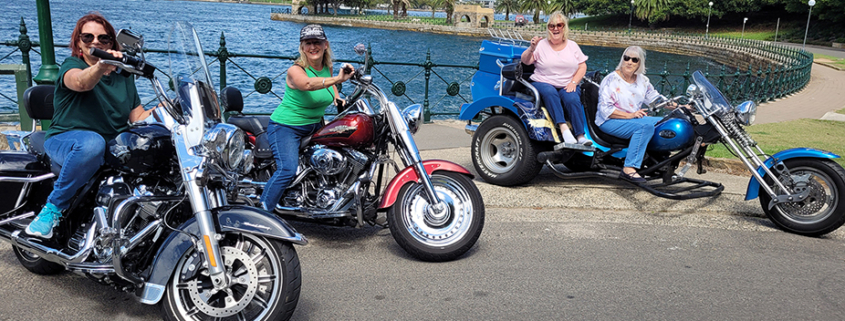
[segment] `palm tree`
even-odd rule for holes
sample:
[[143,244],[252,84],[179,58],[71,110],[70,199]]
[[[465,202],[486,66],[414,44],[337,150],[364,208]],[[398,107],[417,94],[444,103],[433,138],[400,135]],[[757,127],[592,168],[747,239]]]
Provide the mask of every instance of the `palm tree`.
[[635,4],[635,12],[637,17],[642,20],[647,20],[650,24],[669,19],[670,0],[636,0]]
[[541,11],[547,11],[547,7],[550,5],[550,0],[522,0],[520,7],[520,11],[525,12],[532,11],[532,9],[534,13],[533,20],[535,24],[540,24],[540,20],[539,16]]
[[577,4],[576,0],[555,0],[550,4],[548,4],[546,8],[546,12],[549,13],[557,11],[561,11],[561,13],[568,17],[570,17],[579,11],[576,6]]
[[457,1],[458,0],[441,0],[441,4],[445,11],[446,15],[446,24],[450,26],[453,22],[452,21],[452,16],[454,12],[454,8]]
[[512,11],[517,12],[517,11],[519,7],[519,0],[498,0],[497,2],[496,0],[496,5],[495,10],[500,11],[504,10],[506,15],[506,20],[509,20],[509,13]]

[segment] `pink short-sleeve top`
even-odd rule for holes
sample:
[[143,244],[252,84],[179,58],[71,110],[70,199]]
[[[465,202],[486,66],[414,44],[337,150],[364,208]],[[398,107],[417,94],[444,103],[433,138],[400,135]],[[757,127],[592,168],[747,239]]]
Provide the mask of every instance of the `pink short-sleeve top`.
[[550,84],[558,88],[562,88],[572,81],[573,77],[578,69],[578,65],[588,60],[588,56],[584,55],[579,46],[573,41],[567,39],[565,47],[559,51],[555,51],[551,46],[548,39],[544,38],[538,42],[533,54],[535,70],[530,79],[537,82],[542,82]]

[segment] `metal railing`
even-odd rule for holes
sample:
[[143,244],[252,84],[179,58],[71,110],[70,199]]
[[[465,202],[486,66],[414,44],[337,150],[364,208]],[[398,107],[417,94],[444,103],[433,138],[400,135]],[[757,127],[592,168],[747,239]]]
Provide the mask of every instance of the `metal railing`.
[[[779,98],[799,90],[809,82],[813,54],[784,46],[763,41],[684,34],[632,33],[623,34],[640,39],[660,39],[743,52],[760,58],[743,71],[727,72],[724,65],[717,71],[704,70],[705,75],[732,101],[749,100],[761,102]],[[396,103],[422,103],[426,122],[430,121],[432,116],[452,116],[458,114],[461,104],[472,101],[468,94],[472,76],[479,65],[438,64],[432,61],[429,50],[424,61],[416,63],[376,60],[371,53],[372,74],[377,83],[395,96]],[[218,81],[220,88],[226,87],[234,74],[236,81],[232,84],[244,93],[246,110],[250,109],[249,96],[254,95],[271,95],[281,101],[284,93],[273,90],[274,83],[280,83],[283,89],[287,65],[272,67],[282,72],[266,75],[268,68],[255,68],[260,70],[251,70],[247,63],[249,59],[260,59],[281,60],[291,65],[297,57],[230,52],[227,48],[225,35],[221,32],[219,47],[216,51],[205,52],[210,58],[210,65],[217,64],[219,68]],[[656,88],[665,95],[674,96],[683,93],[692,80],[689,64],[684,72],[671,72],[664,63],[663,71],[646,73],[652,78]],[[21,63],[27,66],[27,71],[31,80],[30,51],[40,55],[36,49],[40,44],[29,40],[23,20],[21,20],[21,35],[18,40],[6,41],[1,44],[14,48],[12,52],[4,55],[0,52],[0,63],[16,52],[21,52]],[[147,53],[166,53],[166,50],[148,49]],[[338,62],[361,63],[355,60],[338,60]],[[606,64],[602,74],[607,74],[610,70]],[[155,104],[151,99],[144,104]],[[582,32],[608,32],[604,31],[577,31]],[[68,47],[65,43],[56,47]]]

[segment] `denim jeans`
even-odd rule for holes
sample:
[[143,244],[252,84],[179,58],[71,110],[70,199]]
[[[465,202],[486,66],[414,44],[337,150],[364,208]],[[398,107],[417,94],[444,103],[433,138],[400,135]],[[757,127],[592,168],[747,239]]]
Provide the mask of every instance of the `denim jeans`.
[[661,118],[647,116],[642,118],[628,119],[609,119],[599,126],[602,131],[608,134],[621,138],[630,139],[624,166],[627,167],[640,168],[648,145],[654,133],[654,125],[661,120]]
[[298,166],[299,152],[299,148],[302,138],[309,136],[316,132],[320,127],[320,123],[297,126],[289,126],[270,121],[267,131],[269,141],[276,162],[277,170],[268,181],[261,196],[261,203],[264,209],[272,211],[279,202],[284,192],[287,188],[296,173]]
[[552,120],[557,124],[563,123],[568,121],[575,137],[585,134],[585,120],[586,122],[585,112],[580,97],[580,86],[576,86],[575,92],[566,92],[565,88],[558,89],[550,84],[541,82],[533,82],[532,84],[538,91],[544,104],[551,115]]
[[61,171],[47,200],[61,210],[65,210],[70,207],[72,198],[94,175],[104,163],[104,155],[106,143],[102,136],[92,131],[82,130],[72,130],[52,136],[44,143],[45,151],[52,161],[62,165]]

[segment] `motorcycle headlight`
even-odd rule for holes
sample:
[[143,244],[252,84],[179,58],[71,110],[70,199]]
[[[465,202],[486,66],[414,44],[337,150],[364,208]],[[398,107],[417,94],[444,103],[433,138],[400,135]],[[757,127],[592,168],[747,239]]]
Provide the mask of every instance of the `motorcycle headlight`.
[[752,101],[746,101],[738,105],[735,109],[736,115],[742,125],[746,126],[751,125],[755,121],[756,115],[756,111],[757,105]]
[[244,150],[243,155],[243,161],[244,165],[241,170],[241,174],[247,175],[253,168],[254,157],[251,150]]
[[404,109],[402,112],[403,117],[406,122],[411,133],[415,134],[419,128],[422,122],[421,120],[422,112],[422,104],[413,104]]
[[241,163],[244,157],[245,140],[243,131],[232,124],[216,124],[216,125],[205,133],[202,143],[206,150],[211,154],[209,156],[220,159],[225,167],[229,170],[235,170]]

